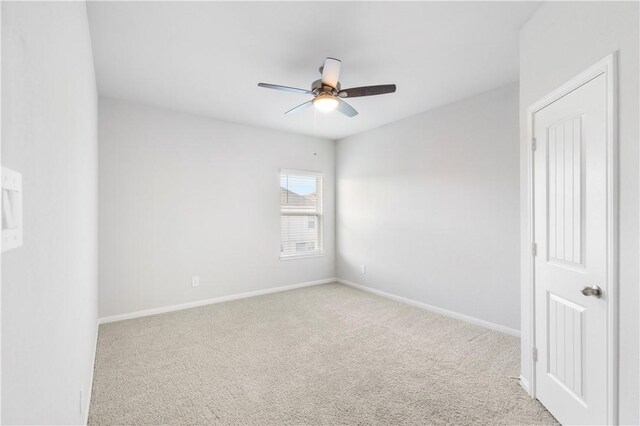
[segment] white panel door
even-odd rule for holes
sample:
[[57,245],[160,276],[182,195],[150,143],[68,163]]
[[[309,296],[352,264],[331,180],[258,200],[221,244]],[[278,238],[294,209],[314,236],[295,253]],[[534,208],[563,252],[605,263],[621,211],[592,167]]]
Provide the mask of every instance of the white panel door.
[[[535,113],[532,126],[537,147],[534,152],[534,234],[537,250],[534,260],[535,292],[535,323],[538,360],[536,366],[536,396],[562,424],[607,424],[607,414],[607,266],[607,82],[605,74],[601,74]],[[600,289],[601,295],[590,287],[595,285]]]

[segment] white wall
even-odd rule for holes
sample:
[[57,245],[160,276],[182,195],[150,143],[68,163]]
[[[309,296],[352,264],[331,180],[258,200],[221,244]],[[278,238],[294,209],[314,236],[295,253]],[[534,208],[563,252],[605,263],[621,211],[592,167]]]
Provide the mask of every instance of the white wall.
[[[2,346],[1,342],[2,338],[2,333],[1,314],[0,316],[0,425],[2,422],[2,401],[1,382],[2,384],[1,351]],[[1,60],[2,49],[1,47],[2,43],[2,7],[0,4],[0,58]],[[2,110],[1,106],[2,102],[0,102],[0,148],[2,144],[2,138],[1,134],[2,130]],[[2,77],[2,72],[1,61],[0,59],[0,101],[2,97],[2,85],[1,81]],[[1,281],[1,260],[0,262],[0,314],[1,312],[1,305],[2,301],[1,296]],[[1,149],[0,150],[0,165],[3,164],[2,160]],[[0,198],[0,210],[3,205]],[[0,249],[2,245],[0,238]]]
[[2,254],[2,424],[83,424],[85,412],[81,413],[80,390],[84,389],[85,401],[90,388],[97,316],[97,96],[85,3],[22,3],[2,2],[2,150],[3,164],[23,174],[24,206],[24,246]]
[[[639,221],[638,197],[639,189],[639,130],[638,125],[639,81],[638,30],[639,14],[637,2],[548,2],[541,7],[521,31],[520,89],[520,110],[522,137],[521,150],[522,261],[523,297],[528,295],[528,282],[525,278],[529,276],[527,204],[527,155],[529,147],[526,137],[526,108],[591,65],[614,51],[619,50],[619,85],[620,103],[619,107],[620,177],[620,368],[621,372],[619,394],[620,404],[620,423],[637,425],[640,421],[639,406],[639,354],[638,339]],[[528,356],[530,345],[529,336],[523,332],[522,341],[523,355],[522,372],[525,377],[530,377]],[[529,330],[529,309],[523,309],[522,330]]]
[[[518,167],[518,85],[512,84],[392,124],[341,140],[337,144],[337,270],[339,278],[514,329],[520,328],[518,247],[519,242]],[[361,273],[360,265],[366,265],[366,274]]]
[[[99,119],[100,219],[99,314],[103,317],[281,286],[335,277],[334,234],[334,141],[261,129],[109,99],[101,98]],[[280,261],[279,168],[319,171],[325,173],[325,257]],[[192,289],[190,278],[195,275],[200,276],[201,286]]]

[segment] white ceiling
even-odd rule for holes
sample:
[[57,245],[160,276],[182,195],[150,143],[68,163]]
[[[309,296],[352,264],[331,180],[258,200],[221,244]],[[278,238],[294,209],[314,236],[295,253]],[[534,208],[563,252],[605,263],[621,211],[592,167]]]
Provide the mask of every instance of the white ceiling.
[[[209,116],[229,121],[336,139],[377,127],[462,98],[518,80],[518,30],[539,6],[538,2],[217,2],[95,2],[88,3],[88,9],[99,91],[102,95]],[[397,83],[397,93],[347,100],[361,113],[352,119],[335,112],[320,113],[311,108],[286,117],[283,112],[311,97],[304,95],[258,88],[256,83],[263,82],[306,88],[319,77],[318,68],[328,55],[342,60],[342,88],[375,84]]]

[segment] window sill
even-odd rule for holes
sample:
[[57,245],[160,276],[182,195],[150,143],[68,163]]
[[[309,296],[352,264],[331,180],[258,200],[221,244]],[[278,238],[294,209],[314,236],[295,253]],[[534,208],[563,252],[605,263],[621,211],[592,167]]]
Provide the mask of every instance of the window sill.
[[323,257],[325,253],[323,251],[321,252],[315,252],[306,254],[292,255],[282,255],[280,256],[280,260],[286,260],[305,259],[310,258]]

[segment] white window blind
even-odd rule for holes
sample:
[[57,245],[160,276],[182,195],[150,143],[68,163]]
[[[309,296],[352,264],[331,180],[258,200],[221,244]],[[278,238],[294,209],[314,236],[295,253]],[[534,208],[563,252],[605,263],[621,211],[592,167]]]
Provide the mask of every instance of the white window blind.
[[315,255],[323,252],[322,239],[323,220],[322,197],[322,188],[323,178],[321,174],[309,172],[286,170],[281,170],[280,177],[281,240],[281,258],[288,258]]

